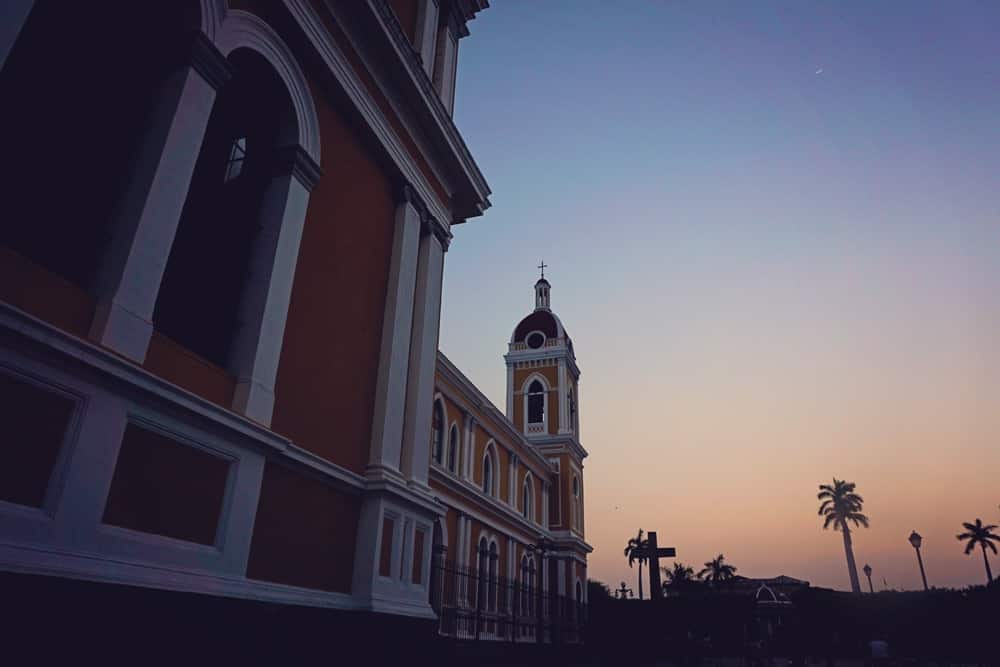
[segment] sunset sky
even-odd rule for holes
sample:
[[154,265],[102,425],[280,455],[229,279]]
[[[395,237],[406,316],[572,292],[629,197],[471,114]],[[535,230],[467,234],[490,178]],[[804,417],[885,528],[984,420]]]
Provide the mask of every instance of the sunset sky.
[[788,575],[838,589],[849,588],[841,538],[817,518],[816,486],[836,476],[856,482],[873,525],[854,537],[858,567],[870,562],[877,587],[919,588],[919,571],[907,537],[913,528],[925,536],[924,559],[931,585],[961,586],[986,580],[981,553],[965,556],[955,537],[964,521],[1000,522],[1000,38],[1000,2],[614,2],[498,0],[472,24],[461,46],[456,121],[495,193],[486,215],[457,228],[446,262],[441,348],[502,410],[505,396],[503,354],[514,324],[531,309],[538,261],[549,263],[553,306],[573,338],[581,370],[581,438],[586,449],[585,490],[591,578],[636,586],[621,550],[639,527],[654,531],[694,568],[721,551],[746,576]]

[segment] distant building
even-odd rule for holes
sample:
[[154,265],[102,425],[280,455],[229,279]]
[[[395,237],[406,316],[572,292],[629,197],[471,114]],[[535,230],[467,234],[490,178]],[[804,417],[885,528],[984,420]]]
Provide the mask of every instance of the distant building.
[[782,575],[772,578],[752,578],[736,575],[730,581],[726,583],[725,588],[740,592],[757,592],[765,589],[771,591],[777,599],[805,589],[810,586],[809,582]]

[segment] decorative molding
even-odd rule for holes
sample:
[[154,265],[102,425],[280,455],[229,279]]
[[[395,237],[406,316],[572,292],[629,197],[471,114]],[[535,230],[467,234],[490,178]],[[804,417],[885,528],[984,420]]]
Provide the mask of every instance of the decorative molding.
[[274,67],[277,74],[283,81],[291,99],[296,116],[297,134],[294,138],[316,164],[321,164],[321,145],[318,119],[308,83],[291,51],[272,27],[254,14],[240,10],[229,10],[218,31],[215,42],[222,54],[227,57],[238,48],[249,48],[260,54]]
[[365,481],[363,477],[297,446],[288,439],[245,417],[211,402],[156,376],[118,355],[54,327],[4,302],[0,302],[0,332],[6,335],[21,337],[33,343],[41,345],[60,356],[71,359],[108,378],[127,384],[131,389],[166,401],[175,408],[187,411],[242,438],[249,438],[269,453],[289,462],[304,466],[320,474],[323,478],[354,489],[364,488]]
[[426,178],[402,143],[339,47],[324,25],[312,4],[307,0],[284,0],[287,8],[333,76],[385,150],[390,160],[433,210],[434,216],[440,220],[448,220],[452,217],[434,192]]
[[[549,473],[553,471],[546,458],[540,454],[508,418],[439,350],[437,354],[437,372],[461,393],[461,397],[447,387],[438,384],[438,389],[448,398],[462,409],[468,412],[478,411],[489,418],[506,439],[518,444],[524,453],[545,471]],[[477,423],[490,433],[484,422],[473,415]]]
[[[512,525],[522,530],[526,540],[536,539],[543,536],[548,536],[547,527],[527,520],[514,509],[495,498],[486,495],[476,486],[465,480],[460,480],[432,469],[432,479],[440,483],[458,496],[437,494],[436,498],[437,502],[468,517],[472,517],[498,531],[509,534],[509,529],[502,527],[493,516],[501,517]],[[475,509],[471,503],[481,506],[482,511]]]
[[217,90],[230,81],[233,75],[233,69],[227,59],[204,32],[198,31],[193,34],[189,52],[187,56],[191,67],[202,76],[213,89]]
[[279,149],[275,165],[277,172],[283,174],[289,173],[297,179],[310,193],[322,175],[322,171],[320,167],[305,150],[301,145],[291,145]]
[[[423,100],[437,134],[442,139],[454,157],[463,175],[474,191],[481,203],[477,207],[480,214],[491,205],[488,199],[490,189],[482,173],[479,169],[444,103],[441,99],[412,44],[403,31],[392,9],[386,0],[367,0],[365,4],[379,21],[386,38],[397,53],[405,73],[411,84],[411,90]],[[475,12],[486,7],[484,2],[474,11],[466,11],[465,20],[471,19]]]

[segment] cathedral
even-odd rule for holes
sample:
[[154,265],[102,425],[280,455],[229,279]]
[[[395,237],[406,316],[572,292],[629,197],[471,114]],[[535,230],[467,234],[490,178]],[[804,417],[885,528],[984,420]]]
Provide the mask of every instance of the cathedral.
[[513,329],[506,354],[507,402],[501,411],[438,349],[443,268],[456,225],[471,224],[489,207],[490,188],[452,120],[459,46],[487,0],[178,0],[83,2],[8,0],[0,11],[0,207],[0,408],[4,436],[0,454],[0,586],[9,609],[20,610],[13,634],[53,626],[85,643],[108,634],[148,642],[200,632],[220,646],[306,645],[333,637],[399,637],[545,644],[578,643],[587,600],[583,459],[579,428],[579,375],[572,340],[554,311],[545,271],[534,287],[534,307]]

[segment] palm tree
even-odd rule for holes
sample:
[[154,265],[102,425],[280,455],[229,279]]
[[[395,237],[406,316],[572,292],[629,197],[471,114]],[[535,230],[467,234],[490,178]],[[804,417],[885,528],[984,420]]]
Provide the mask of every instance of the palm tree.
[[852,522],[856,526],[869,527],[869,518],[861,512],[863,505],[863,498],[855,493],[855,483],[834,478],[832,485],[820,484],[817,499],[822,501],[817,514],[825,517],[823,528],[828,529],[831,525],[842,532],[852,591],[858,594],[861,590],[852,545],[851,532],[848,524]]
[[970,554],[977,545],[982,549],[983,556],[987,574],[987,584],[992,583],[993,579],[987,553],[987,546],[996,555],[998,551],[997,547],[993,542],[1000,542],[1000,535],[991,532],[999,527],[995,525],[983,525],[981,519],[977,518],[974,524],[962,522],[966,532],[956,536],[959,541],[968,541],[965,550],[966,555]]
[[724,562],[724,554],[719,554],[716,558],[704,563],[705,567],[697,573],[698,578],[708,582],[712,587],[732,579],[735,575],[737,568]]
[[672,569],[662,565],[661,570],[664,580],[662,585],[665,593],[668,588],[678,589],[687,588],[695,581],[693,568],[680,562],[674,562]]
[[642,573],[642,568],[647,558],[643,552],[648,546],[648,541],[643,537],[644,531],[640,528],[636,537],[630,538],[624,551],[624,555],[628,558],[628,562],[630,569],[633,565],[636,560],[639,564],[638,577],[639,600],[643,600]]

